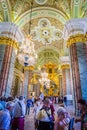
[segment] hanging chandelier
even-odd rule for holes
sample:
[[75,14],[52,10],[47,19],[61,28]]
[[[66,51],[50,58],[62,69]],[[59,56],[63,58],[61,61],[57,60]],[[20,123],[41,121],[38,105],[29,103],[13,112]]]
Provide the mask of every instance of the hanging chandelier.
[[48,79],[48,74],[45,70],[44,72],[41,72],[41,79],[40,77],[39,81],[42,86],[44,86],[44,88],[49,89],[50,87],[50,79]]
[[37,55],[34,48],[34,44],[30,38],[29,35],[26,39],[26,40],[20,47],[18,55],[18,59],[21,65],[22,64],[24,66],[32,66],[36,63],[37,57]]
[[18,56],[19,63],[23,65],[24,66],[31,66],[35,65],[37,59],[37,55],[34,48],[34,44],[30,35],[31,22],[32,10],[33,2],[32,0],[31,5],[30,19],[29,26],[29,33],[24,42],[20,47],[19,49]]

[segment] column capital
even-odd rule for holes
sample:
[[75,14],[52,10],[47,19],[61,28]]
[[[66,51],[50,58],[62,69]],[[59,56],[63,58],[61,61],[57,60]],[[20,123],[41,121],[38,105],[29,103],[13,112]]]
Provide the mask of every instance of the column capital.
[[21,31],[17,25],[11,22],[0,22],[0,37],[4,37],[2,36],[9,38],[18,43],[19,43],[23,42],[24,38],[24,37]]
[[61,64],[61,68],[62,70],[65,69],[69,69],[70,68],[70,64],[68,63],[64,64]]
[[67,46],[70,47],[73,43],[80,42],[85,42],[83,43],[87,42],[87,33],[86,35],[87,31],[87,18],[82,18],[84,19],[76,18],[78,19],[74,19],[67,21],[69,22],[66,22],[63,33],[64,37],[63,37],[66,42]]
[[77,35],[70,36],[68,40],[67,41],[67,47],[69,47],[73,44],[75,44],[79,42],[80,43],[86,43],[87,41],[87,34],[75,34]]
[[19,49],[19,47],[18,42],[17,42],[14,40],[8,37],[4,36],[0,36],[0,44],[5,44],[11,46],[17,50]]
[[60,57],[61,66],[60,67],[61,69],[70,68],[70,61],[69,56],[64,56]]
[[69,64],[70,62],[69,56],[61,56],[60,59],[60,63],[63,64]]

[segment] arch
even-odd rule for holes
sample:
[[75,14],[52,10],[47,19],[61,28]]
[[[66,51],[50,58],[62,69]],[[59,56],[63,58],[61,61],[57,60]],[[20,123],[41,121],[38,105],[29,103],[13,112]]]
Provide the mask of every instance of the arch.
[[58,53],[59,55],[60,52],[57,48],[51,45],[52,46],[47,45],[49,46],[42,46],[37,49],[37,52],[38,54],[46,49],[46,50],[49,49],[54,51]]
[[[41,47],[36,51],[38,52],[38,56],[40,56],[38,62],[37,63],[37,67],[38,65],[42,66],[45,64],[43,63],[48,63],[50,61],[53,63],[58,64],[59,62],[60,51],[56,48],[52,46],[47,46],[49,47],[43,46],[45,47]],[[46,48],[46,53],[50,52],[48,53],[52,52],[54,53],[51,53],[55,55],[49,56],[44,57],[45,50]]]
[[[50,17],[60,21],[62,24],[65,24],[67,19],[69,19],[65,14],[58,10],[50,7],[36,7],[38,8],[34,8],[32,11],[32,19],[43,17]],[[30,10],[28,11],[23,14],[18,18],[15,20],[15,23],[19,26],[20,26],[21,29],[28,21],[29,23],[30,15]]]

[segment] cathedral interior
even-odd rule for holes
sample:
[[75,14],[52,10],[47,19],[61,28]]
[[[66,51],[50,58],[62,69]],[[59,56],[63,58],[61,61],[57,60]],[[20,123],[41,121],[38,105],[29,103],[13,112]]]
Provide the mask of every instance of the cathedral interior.
[[0,0],[0,96],[12,96],[14,97],[18,95],[23,95],[27,98],[31,96],[37,97],[42,91],[45,96],[54,96],[63,97],[68,94],[70,98],[74,97],[76,104],[78,99],[82,98],[87,100],[87,0]]

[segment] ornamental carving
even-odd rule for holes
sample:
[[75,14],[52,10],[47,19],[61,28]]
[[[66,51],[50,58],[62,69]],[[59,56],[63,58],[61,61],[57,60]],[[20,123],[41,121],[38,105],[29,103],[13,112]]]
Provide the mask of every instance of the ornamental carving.
[[5,36],[0,36],[0,44],[5,44],[11,46],[17,50],[19,49],[19,46],[17,42],[12,39]]
[[87,34],[78,34],[73,36],[72,37],[71,35],[67,41],[67,47],[69,47],[73,44],[75,44],[79,42],[83,43],[87,43]]
[[62,39],[62,31],[58,29],[56,29],[54,25],[53,27],[50,22],[47,18],[43,18],[39,20],[37,28],[36,26],[35,29],[31,31],[32,37],[33,35],[33,40],[38,40],[38,41],[43,43],[44,44],[50,44],[54,41]]

